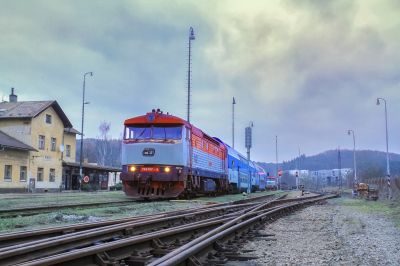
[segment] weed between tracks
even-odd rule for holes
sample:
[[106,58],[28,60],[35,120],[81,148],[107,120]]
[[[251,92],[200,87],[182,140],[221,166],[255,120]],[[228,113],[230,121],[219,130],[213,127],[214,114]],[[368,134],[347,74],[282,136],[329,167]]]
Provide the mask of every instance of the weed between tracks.
[[108,192],[74,193],[57,193],[41,194],[40,198],[37,194],[24,194],[19,198],[14,199],[8,198],[1,198],[4,197],[10,196],[6,194],[0,195],[0,208],[22,208],[39,206],[43,206],[54,205],[87,203],[111,201],[126,200],[127,198],[123,192],[119,191],[115,192]]
[[226,195],[221,197],[213,197],[215,198],[208,197],[204,197],[196,198],[196,200],[208,201],[213,202],[223,203],[224,202],[235,201],[245,199],[247,198],[258,197],[266,195],[270,195],[275,194],[279,196],[280,195],[286,194],[286,192],[280,191],[267,191],[269,192],[263,191],[265,192],[259,192],[247,194],[248,195],[244,196],[241,194]]
[[[200,201],[225,202],[234,201],[243,199],[271,194],[281,195],[284,192],[277,191],[263,192],[251,193],[244,197],[240,194],[212,198],[206,197],[193,199],[201,202],[185,201],[160,201],[140,203],[132,202],[118,206],[101,207],[101,205],[96,207],[90,207],[56,210],[52,212],[37,215],[12,218],[8,218],[0,219],[0,234],[13,231],[29,230],[59,226],[77,223],[92,222],[101,220],[114,219],[153,214],[163,212],[168,212],[201,206],[204,204]],[[123,192],[111,192],[109,193],[89,193],[59,194],[58,202],[63,205],[67,204],[95,202],[104,202],[108,200],[113,201],[127,199]],[[46,196],[38,198],[14,199],[1,200],[1,204],[0,208],[8,208],[51,205],[57,204],[57,194],[47,194]]]
[[398,228],[400,228],[400,200],[390,202],[389,200],[385,199],[386,200],[380,199],[377,201],[367,201],[367,200],[345,195],[340,198],[332,199],[328,200],[329,203],[341,205],[345,208],[353,209],[360,212],[373,213],[377,213],[386,214],[387,218],[395,223]]
[[122,218],[166,212],[202,206],[202,203],[186,202],[172,202],[165,201],[161,202],[131,203],[123,206],[109,207],[101,207],[78,209],[65,209],[49,213],[32,216],[21,217],[0,219],[0,233],[4,233],[14,231],[29,230],[79,223]]

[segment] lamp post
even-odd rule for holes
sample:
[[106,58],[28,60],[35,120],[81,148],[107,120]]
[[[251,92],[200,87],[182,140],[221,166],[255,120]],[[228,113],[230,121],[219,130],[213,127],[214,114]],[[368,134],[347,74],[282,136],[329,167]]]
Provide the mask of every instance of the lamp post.
[[348,130],[348,134],[349,136],[351,131],[353,134],[353,140],[354,148],[353,146],[354,156],[354,176],[355,188],[357,191],[357,183],[356,168],[356,163],[355,148],[355,138],[354,131],[352,130]]
[[84,121],[84,105],[89,103],[85,103],[85,78],[87,74],[91,74],[89,75],[93,76],[92,72],[89,72],[84,75],[83,90],[83,94],[82,111],[82,122],[81,135],[81,139],[80,156],[80,173],[79,188],[80,192],[81,190],[82,170],[83,154],[83,139]]
[[232,147],[234,150],[234,105],[236,104],[235,99],[233,96],[232,109]]
[[298,162],[299,171],[297,179],[297,185],[296,183],[297,187],[299,187],[300,182],[299,181],[301,174],[301,169],[300,164],[301,160],[300,149],[298,146],[299,154],[299,164]]
[[187,120],[190,124],[190,87],[191,83],[190,79],[191,71],[191,41],[194,40],[195,40],[194,31],[192,27],[190,27],[189,36],[189,51],[188,56],[189,54],[188,63],[188,105]]
[[389,199],[391,198],[390,178],[390,171],[389,162],[388,145],[388,137],[387,120],[387,115],[386,100],[385,100],[382,98],[377,98],[377,100],[376,104],[379,105],[381,105],[380,104],[379,100],[383,100],[385,103],[385,114],[386,132],[386,140],[387,158],[387,181],[388,185]]

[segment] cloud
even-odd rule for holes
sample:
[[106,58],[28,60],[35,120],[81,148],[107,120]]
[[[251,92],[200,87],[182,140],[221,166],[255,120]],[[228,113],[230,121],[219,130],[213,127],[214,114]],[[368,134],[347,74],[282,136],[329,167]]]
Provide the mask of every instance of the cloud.
[[400,4],[396,1],[346,1],[121,1],[117,3],[106,1],[20,1],[0,1],[0,70],[4,77],[0,82],[0,93],[9,94],[9,88],[15,87],[20,100],[41,100],[56,99],[60,104],[76,128],[80,131],[83,77],[86,72],[93,71],[94,76],[86,78],[86,101],[91,101],[85,110],[85,136],[94,137],[98,134],[98,127],[103,120],[111,121],[111,133],[115,138],[122,132],[124,120],[158,108],[186,119],[187,42],[189,26],[194,27],[196,39],[193,43],[192,101],[191,122],[209,134],[219,137],[231,145],[231,103],[233,95],[237,101],[235,108],[236,147],[244,154],[244,129],[250,121],[254,121],[252,158],[259,161],[275,161],[275,136],[278,135],[279,158],[287,160],[298,155],[298,146],[302,152],[310,155],[338,147],[351,148],[353,144],[347,133],[348,128],[356,131],[356,148],[385,150],[384,109],[374,104],[378,96],[388,100],[389,150],[399,153],[400,142],[395,137],[400,128],[396,115],[399,111],[400,58],[398,33],[400,29]]

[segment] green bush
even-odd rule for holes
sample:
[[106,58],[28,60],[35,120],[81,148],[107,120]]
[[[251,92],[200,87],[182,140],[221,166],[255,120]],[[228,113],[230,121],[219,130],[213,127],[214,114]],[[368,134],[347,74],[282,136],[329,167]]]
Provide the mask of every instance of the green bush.
[[122,186],[122,182],[120,182],[115,185],[116,190],[122,190],[123,184]]

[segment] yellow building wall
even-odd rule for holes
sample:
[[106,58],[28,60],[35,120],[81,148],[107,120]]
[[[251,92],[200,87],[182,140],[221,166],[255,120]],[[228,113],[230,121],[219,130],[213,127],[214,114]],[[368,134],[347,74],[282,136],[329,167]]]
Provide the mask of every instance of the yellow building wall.
[[[76,134],[72,133],[65,133],[64,140],[64,153],[63,160],[67,162],[77,162],[75,161],[76,153]],[[67,145],[70,145],[71,147],[70,153],[70,157],[67,157],[66,154],[66,149]]]
[[[0,153],[0,188],[12,189],[17,188],[26,188],[30,178],[35,178],[35,189],[58,189],[62,183],[62,153],[59,148],[63,141],[64,134],[64,151],[63,160],[70,162],[75,162],[76,142],[76,134],[70,133],[64,133],[64,126],[62,121],[52,107],[49,107],[36,117],[27,119],[13,118],[0,120],[0,130],[13,137],[38,150],[38,152],[32,151],[21,151],[13,149],[6,149]],[[4,178],[5,165],[12,165],[12,177],[11,181],[5,181]],[[20,182],[20,166],[27,166],[27,177],[25,182]],[[39,135],[45,136],[44,149],[39,149]],[[42,181],[37,181],[38,168],[43,168],[42,177]],[[67,144],[71,146],[70,157],[66,157],[65,149]],[[51,151],[51,137],[56,139],[55,151]],[[54,181],[50,182],[50,169],[55,169]],[[51,124],[46,123],[46,114],[51,115]]]
[[[32,158],[30,165],[30,171],[28,172],[29,178],[36,178],[36,188],[58,188],[62,182],[62,169],[61,152],[59,147],[62,142],[64,127],[63,123],[53,108],[54,107],[49,107],[36,117],[32,118],[31,130],[32,142],[31,146],[38,150],[40,152],[31,152]],[[44,149],[39,149],[39,135],[45,136]],[[50,182],[50,169],[55,169],[55,182]],[[38,168],[43,168],[42,181],[37,181],[38,172]],[[55,151],[51,151],[51,138],[56,138]],[[51,124],[46,123],[46,114],[51,115]]]
[[[27,189],[28,181],[28,176],[27,172],[25,181],[20,181],[20,166],[26,166],[29,172],[29,151],[17,150],[13,149],[13,150],[6,148],[4,151],[0,152],[0,188],[5,189],[16,189],[20,188]],[[12,165],[11,177],[11,181],[5,181],[4,177],[5,173],[5,165]]]

